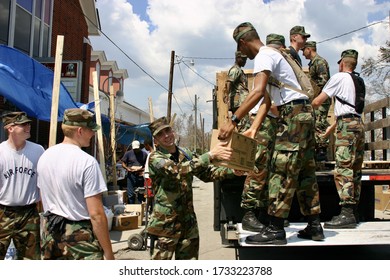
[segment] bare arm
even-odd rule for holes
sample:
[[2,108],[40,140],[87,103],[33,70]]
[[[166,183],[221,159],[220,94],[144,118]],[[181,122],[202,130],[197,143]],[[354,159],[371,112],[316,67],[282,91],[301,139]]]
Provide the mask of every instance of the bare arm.
[[[267,82],[270,75],[270,71],[263,71],[256,74],[254,81],[254,86],[244,101],[234,114],[239,118],[237,119],[242,119],[260,100],[265,94]],[[227,139],[230,137],[235,127],[231,120],[227,121],[220,129],[218,138],[222,140]]]
[[115,259],[113,254],[112,247],[109,235],[107,218],[103,208],[102,197],[102,193],[97,195],[86,198],[86,202],[88,210],[91,220],[93,230],[104,252],[104,256],[106,260],[113,260]]
[[314,109],[317,109],[328,97],[328,95],[324,92],[323,91],[312,101],[312,105]]
[[264,95],[264,99],[262,103],[259,107],[258,111],[254,120],[251,126],[248,130],[243,133],[243,135],[253,138],[254,138],[256,134],[260,128],[267,114],[269,109],[271,106],[271,101],[268,94],[267,93]]
[[328,137],[333,131],[334,133],[335,127],[336,129],[337,122],[334,122],[331,126],[327,127],[327,128],[323,136],[324,137]]

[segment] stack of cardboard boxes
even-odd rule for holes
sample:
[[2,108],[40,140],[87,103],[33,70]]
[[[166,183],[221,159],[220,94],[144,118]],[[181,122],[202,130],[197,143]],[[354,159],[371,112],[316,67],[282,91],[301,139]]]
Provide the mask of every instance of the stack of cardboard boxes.
[[108,191],[103,197],[103,203],[106,207],[111,209],[114,214],[112,219],[112,223],[111,230],[120,231],[130,230],[135,229],[142,225],[144,217],[145,204],[126,204],[127,200],[127,195],[126,191],[120,190],[114,191]]

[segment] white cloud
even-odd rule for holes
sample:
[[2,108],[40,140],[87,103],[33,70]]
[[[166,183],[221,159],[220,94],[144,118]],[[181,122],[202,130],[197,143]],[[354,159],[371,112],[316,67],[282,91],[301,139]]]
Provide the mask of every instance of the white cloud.
[[[248,21],[253,23],[262,39],[269,33],[284,34],[288,45],[290,28],[295,25],[303,25],[308,33],[312,35],[310,39],[320,42],[325,40],[371,24],[370,17],[384,22],[339,38],[318,44],[318,53],[327,59],[331,67],[331,75],[337,72],[337,61],[342,50],[353,48],[359,52],[359,62],[361,66],[362,58],[376,57],[377,51],[389,38],[388,2],[378,4],[373,0],[330,0],[326,1],[306,0],[274,0],[267,4],[258,0],[239,1],[235,0],[200,0],[194,1],[172,0],[149,0],[147,13],[151,22],[142,21],[139,15],[134,14],[132,5],[124,0],[98,0],[97,5],[103,32],[123,51],[118,50],[105,36],[91,38],[94,50],[105,50],[108,60],[116,60],[119,67],[127,69],[130,77],[125,81],[125,100],[147,111],[148,97],[152,98],[156,118],[167,113],[167,94],[171,51],[174,50],[179,57],[197,57],[209,59],[195,59],[194,69],[201,77],[193,73],[182,62],[174,67],[173,91],[179,106],[173,98],[172,111],[180,114],[181,110],[189,114],[193,113],[189,104],[193,104],[195,93],[198,97],[199,111],[205,119],[206,129],[210,129],[212,121],[212,109],[211,102],[206,102],[212,98],[212,85],[208,82],[215,83],[216,72],[226,70],[234,63],[233,56],[236,46],[232,36],[233,29],[241,22]],[[249,60],[245,68],[251,68],[254,63]],[[158,83],[152,80],[145,72],[154,78]],[[302,57],[303,64],[309,63]],[[135,62],[143,69],[136,67]],[[183,82],[180,69],[184,78]]]

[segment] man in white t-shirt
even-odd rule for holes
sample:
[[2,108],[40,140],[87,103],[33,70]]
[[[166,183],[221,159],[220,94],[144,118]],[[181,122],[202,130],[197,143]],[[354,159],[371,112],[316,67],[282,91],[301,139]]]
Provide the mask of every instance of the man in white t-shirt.
[[339,72],[331,77],[325,85],[318,97],[314,99],[312,103],[314,108],[318,107],[329,98],[335,97],[335,106],[334,111],[337,121],[328,128],[324,136],[326,137],[337,128],[335,147],[336,145],[335,156],[336,163],[334,173],[335,184],[340,198],[341,211],[339,215],[335,216],[329,221],[324,224],[324,228],[355,228],[357,224],[357,208],[360,198],[361,187],[362,167],[364,152],[364,124],[361,118],[361,112],[359,113],[355,107],[355,101],[356,93],[353,77],[355,68],[357,64],[358,54],[356,50],[350,49],[342,52],[341,58],[338,62],[339,66]]
[[44,150],[42,146],[29,141],[31,128],[31,121],[24,112],[13,112],[2,115],[2,120],[4,128],[8,134],[8,139],[0,144],[0,169],[2,173],[0,177],[0,260],[4,259],[8,248],[12,239],[17,252],[17,260],[30,259],[35,260],[40,258],[40,222],[37,204],[40,200],[39,191],[37,187],[37,163]]
[[38,186],[41,192],[45,221],[42,236],[42,259],[109,259],[114,259],[111,243],[109,236],[107,218],[103,207],[102,196],[103,192],[108,191],[97,160],[80,148],[88,147],[92,138],[100,127],[95,123],[93,114],[86,110],[76,108],[66,110],[62,124],[62,129],[64,136],[63,142],[47,149],[38,162]]
[[[246,242],[253,244],[287,244],[286,233],[283,226],[284,220],[288,217],[294,195],[296,191],[302,213],[308,221],[308,225],[305,230],[309,235],[298,234],[298,237],[319,241],[325,239],[319,217],[320,211],[319,190],[315,174],[314,145],[315,147],[313,110],[307,95],[285,87],[281,87],[274,91],[270,91],[270,97],[278,108],[280,116],[275,141],[274,151],[272,156],[269,179],[269,202],[268,213],[270,217],[270,224],[259,234],[247,237]],[[228,139],[238,122],[265,96],[264,102],[260,106],[257,114],[262,114],[264,118],[270,107],[270,100],[266,91],[267,84],[271,76],[279,81],[297,89],[302,90],[292,68],[278,51],[264,46],[252,24],[245,22],[236,27],[233,33],[233,38],[237,42],[239,49],[251,59],[255,59],[254,66],[254,85],[248,96],[232,117],[219,131],[220,140]]]

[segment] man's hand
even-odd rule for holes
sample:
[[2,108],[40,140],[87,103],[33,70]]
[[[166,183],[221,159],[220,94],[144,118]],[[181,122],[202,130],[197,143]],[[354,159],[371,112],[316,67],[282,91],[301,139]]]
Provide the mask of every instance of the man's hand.
[[218,142],[212,150],[210,150],[212,157],[211,159],[215,159],[224,161],[228,161],[231,160],[233,153],[233,149],[229,147],[227,147],[228,142]]
[[243,132],[242,135],[249,137],[253,139],[255,139],[255,137],[257,132],[258,131],[252,128],[249,128],[249,129]]
[[226,140],[230,138],[235,127],[231,120],[229,120],[221,127],[219,131],[218,138],[220,140]]

